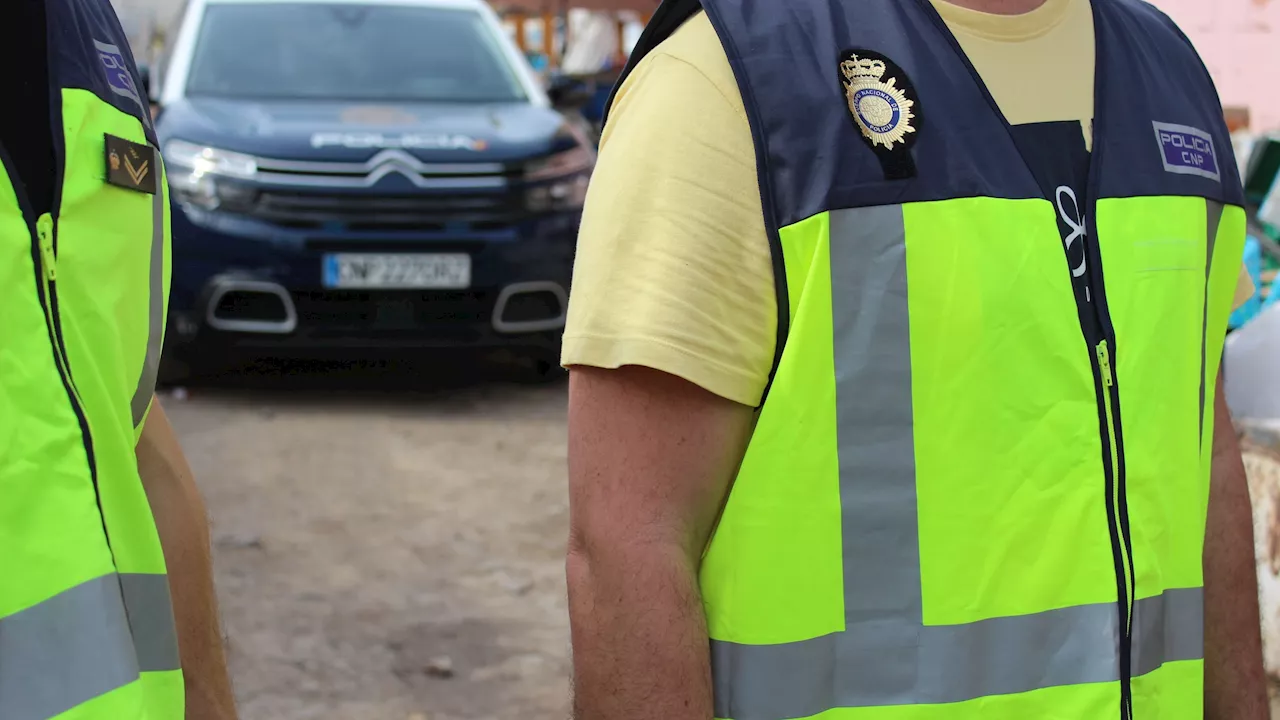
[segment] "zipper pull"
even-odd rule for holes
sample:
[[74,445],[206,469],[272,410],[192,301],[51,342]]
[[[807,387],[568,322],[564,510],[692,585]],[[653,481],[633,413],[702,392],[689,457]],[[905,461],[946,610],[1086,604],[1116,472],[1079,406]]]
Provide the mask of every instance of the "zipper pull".
[[1114,383],[1110,358],[1108,342],[1104,340],[1097,345],[1096,350],[1103,381],[1105,387],[1111,387]]
[[56,280],[56,259],[53,244],[53,218],[47,213],[40,216],[37,221],[37,232],[43,266],[47,280],[52,282]]

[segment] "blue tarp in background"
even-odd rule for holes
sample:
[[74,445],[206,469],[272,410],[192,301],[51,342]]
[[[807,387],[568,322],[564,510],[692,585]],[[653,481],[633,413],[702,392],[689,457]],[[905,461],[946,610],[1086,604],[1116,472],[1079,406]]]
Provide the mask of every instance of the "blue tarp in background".
[[1263,265],[1261,247],[1258,241],[1253,235],[1249,235],[1246,240],[1244,251],[1244,264],[1253,282],[1255,289],[1254,295],[1239,308],[1233,312],[1229,319],[1229,327],[1233,330],[1243,326],[1255,317],[1263,309],[1274,303],[1280,295],[1274,291],[1269,293],[1264,302],[1261,291],[1264,285],[1261,276]]

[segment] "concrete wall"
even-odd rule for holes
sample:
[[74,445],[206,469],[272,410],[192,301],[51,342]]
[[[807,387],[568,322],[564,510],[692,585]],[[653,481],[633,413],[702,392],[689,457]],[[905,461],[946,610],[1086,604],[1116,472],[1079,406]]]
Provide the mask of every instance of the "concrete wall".
[[182,0],[111,0],[114,7],[129,38],[130,42],[139,61],[144,62],[150,60],[146,45],[151,39],[155,30],[162,31],[176,22],[177,15],[183,4]]
[[1252,130],[1280,130],[1280,0],[1154,0],[1154,4],[1170,15],[1193,41],[1213,76],[1224,105],[1246,106],[1250,109]]

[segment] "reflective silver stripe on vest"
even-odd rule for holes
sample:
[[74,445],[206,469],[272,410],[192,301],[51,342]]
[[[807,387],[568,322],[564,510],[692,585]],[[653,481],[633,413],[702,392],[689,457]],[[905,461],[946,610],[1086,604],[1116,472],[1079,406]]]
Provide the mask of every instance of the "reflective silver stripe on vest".
[[81,584],[40,603],[0,620],[0,718],[7,720],[45,720],[132,682],[139,678],[139,670],[173,670],[179,667],[168,588],[164,575],[124,575],[108,574]]
[[[141,424],[145,416],[155,389],[163,343],[165,294],[164,289],[164,251],[165,243],[164,216],[166,201],[165,178],[162,172],[157,175],[157,191],[153,196],[152,226],[148,291],[148,337],[143,369],[131,402],[132,417],[135,429]],[[160,157],[158,149],[154,156]]]
[[1202,659],[1204,652],[1204,597],[1202,588],[1166,590],[1163,595],[1139,600],[1135,605],[1133,651],[1131,662],[1131,674],[1137,677],[1152,672],[1166,662]]
[[120,583],[127,617],[130,624],[132,638],[140,671],[146,672],[174,670],[180,667],[178,642],[167,575],[157,574],[121,574]]
[[1224,204],[1206,199],[1207,223],[1207,252],[1206,257],[1204,311],[1201,335],[1201,381],[1199,390],[1200,430],[1203,439],[1206,396],[1206,382],[1216,382],[1216,378],[1210,379],[1206,377],[1207,367],[1207,338],[1209,305],[1210,281],[1214,249],[1224,210]]
[[[712,657],[716,717],[738,720],[780,720],[812,716],[832,708],[949,703],[1058,686],[1119,680],[1119,666],[1116,642],[1117,608],[1112,602],[950,626],[910,626],[893,620],[857,623],[844,632],[795,643],[754,646],[712,641]],[[1139,600],[1135,606],[1133,676],[1148,674],[1167,662],[1201,659],[1203,655],[1203,594],[1199,588],[1166,591],[1163,595]]]
[[[994,618],[962,625],[924,626],[922,614],[910,366],[910,347],[904,224],[900,205],[830,212],[831,267],[846,631],[780,646],[711,642],[716,717],[738,720],[785,720],[812,716],[833,708],[947,703],[1063,685],[1118,680],[1118,611],[1116,603],[1076,606],[1023,616]],[[1192,588],[1138,601],[1134,619],[1134,672],[1148,672],[1168,661],[1202,657],[1202,592]]]

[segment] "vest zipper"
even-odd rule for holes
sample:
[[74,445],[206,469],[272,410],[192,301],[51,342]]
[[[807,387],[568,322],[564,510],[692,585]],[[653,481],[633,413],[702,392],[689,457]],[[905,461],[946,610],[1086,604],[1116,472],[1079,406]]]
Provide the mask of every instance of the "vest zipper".
[[[1109,344],[1104,338],[1096,347],[1096,351],[1103,382],[1103,402],[1107,433],[1108,450],[1111,458],[1118,458],[1115,422],[1111,394],[1114,387],[1114,378],[1110,361]],[[1121,542],[1119,549],[1125,584],[1125,594],[1129,601],[1124,609],[1124,636],[1131,639],[1132,623],[1132,605],[1133,589],[1130,583],[1131,561],[1127,547]],[[1119,483],[1113,482],[1111,492],[1112,506],[1118,510],[1121,506],[1121,489]],[[1118,524],[1120,519],[1117,513],[1115,520]]]
[[[1118,384],[1113,367],[1114,355],[1118,350],[1115,328],[1109,313],[1097,217],[1097,202],[1101,195],[1103,159],[1108,145],[1107,120],[1109,114],[1107,84],[1108,49],[1100,36],[1097,43],[1094,94],[1093,144],[1088,177],[1085,246],[1094,313],[1097,319],[1100,337],[1088,339],[1096,344],[1101,401],[1099,410],[1100,422],[1104,429],[1104,470],[1107,474],[1107,501],[1117,584],[1119,633],[1119,671],[1121,695],[1120,715],[1122,720],[1133,720],[1132,691],[1132,623],[1136,593],[1136,583],[1127,504],[1125,453],[1122,414]],[[1092,9],[1095,28],[1106,27],[1100,17],[1098,3],[1094,3]]]
[[[1118,458],[1117,433],[1113,405],[1112,394],[1115,383],[1110,360],[1109,343],[1104,339],[1096,346],[1096,350],[1103,383],[1103,399],[1109,455],[1113,458]],[[1124,608],[1124,637],[1131,640],[1133,607],[1132,566],[1129,549],[1123,541],[1119,547],[1125,587],[1125,594],[1128,600]],[[1118,512],[1123,506],[1120,483],[1112,482],[1112,499],[1117,525],[1123,521]]]
[[79,425],[96,501],[103,524],[104,535],[106,535],[106,522],[103,514],[92,438],[83,404],[72,378],[70,364],[66,354],[58,309],[57,290],[57,268],[54,221],[48,212],[37,218],[34,236],[35,246],[33,254],[38,260],[36,269],[39,299],[44,312],[59,375]]
[[79,407],[79,398],[70,377],[69,363],[66,358],[59,321],[56,310],[56,254],[53,244],[53,222],[49,213],[38,217],[36,235],[40,261],[39,272],[41,276],[42,304],[49,330],[54,338],[53,348],[57,366],[75,406]]
[[[1111,541],[1117,593],[1118,643],[1118,674],[1120,681],[1120,720],[1133,720],[1131,684],[1132,620],[1136,592],[1128,517],[1123,436],[1119,390],[1114,370],[1112,353],[1115,346],[1115,332],[1106,304],[1101,254],[1097,241],[1097,229],[1094,218],[1096,208],[1091,200],[1085,247],[1092,299],[1089,308],[1081,308],[1081,312],[1092,312],[1097,320],[1097,335],[1093,337],[1082,323],[1087,343],[1092,344],[1096,371],[1095,378],[1105,486],[1105,504]],[[1096,182],[1090,182],[1091,198],[1096,191]],[[1092,163],[1099,163],[1096,144]],[[1096,164],[1091,176],[1096,177]]]
[[[1104,117],[1108,117],[1106,86],[1107,48],[1100,34],[1095,48],[1094,113],[1091,130],[1093,142],[1087,179],[1084,248],[1092,299],[1083,304],[1077,299],[1081,330],[1087,348],[1092,348],[1097,367],[1095,378],[1100,431],[1102,438],[1105,499],[1117,587],[1118,643],[1120,690],[1120,720],[1133,720],[1131,685],[1132,621],[1136,580],[1134,575],[1125,486],[1124,449],[1119,395],[1110,355],[1116,345],[1116,336],[1107,305],[1096,219],[1101,183],[1102,157],[1106,144]],[[1016,148],[1012,126],[953,33],[929,0],[916,0],[917,6],[929,17],[940,34],[947,39],[994,114],[1004,124],[1011,144]],[[1100,3],[1094,2],[1091,9],[1094,28],[1106,27],[1100,16]],[[1097,319],[1096,333],[1085,321],[1086,312]],[[1045,196],[1046,203],[1057,205],[1052,197]]]
[[1119,418],[1119,397],[1112,365],[1109,341],[1105,337],[1094,346],[1100,384],[1100,424],[1103,430],[1103,460],[1106,490],[1106,506],[1116,575],[1119,633],[1119,673],[1121,688],[1121,720],[1132,720],[1131,669],[1132,643],[1132,623],[1135,594],[1131,542],[1129,536],[1126,495],[1123,471],[1123,450],[1121,428]]

